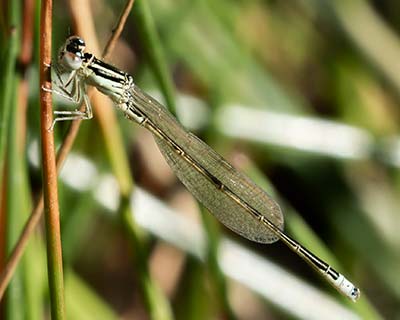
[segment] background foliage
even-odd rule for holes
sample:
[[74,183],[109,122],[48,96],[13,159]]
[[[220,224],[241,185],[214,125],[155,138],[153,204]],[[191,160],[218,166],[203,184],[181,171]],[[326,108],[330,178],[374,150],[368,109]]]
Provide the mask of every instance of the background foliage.
[[[185,0],[137,0],[109,62],[133,75],[137,84],[166,103],[185,125],[279,199],[285,214],[287,231],[342,272],[362,288],[362,297],[357,304],[348,303],[326,284],[303,262],[282,244],[260,245],[247,241],[216,224],[209,214],[202,214],[196,204],[168,168],[149,134],[118,114],[117,128],[105,129],[95,111],[95,120],[83,122],[71,156],[60,177],[61,226],[66,287],[67,316],[71,319],[158,318],[198,319],[227,318],[259,319],[312,318],[321,307],[335,319],[341,307],[349,318],[398,318],[400,294],[399,180],[400,152],[399,126],[400,68],[400,4],[396,1],[341,0],[337,1]],[[0,85],[0,116],[1,212],[0,267],[4,265],[40,192],[41,176],[38,147],[40,143],[38,95],[38,2],[32,12],[33,59],[24,60],[21,55],[22,21],[27,10],[20,1],[2,1],[0,12]],[[40,226],[32,238],[2,302],[3,319],[41,319],[49,312],[43,231]],[[217,249],[225,236],[233,239],[265,261],[274,261],[273,270],[287,270],[303,284],[318,288],[316,301],[307,300],[306,288],[287,286],[283,278],[274,277],[259,286],[277,290],[257,291],[252,284],[259,270],[255,268],[241,281],[231,279]],[[75,9],[79,11],[86,1],[54,2],[53,25],[54,56],[66,37],[77,33]],[[118,18],[124,1],[89,1],[98,42],[104,46]],[[172,212],[206,229],[208,247],[186,240],[172,218],[150,219],[156,210],[162,211],[165,206],[173,208]],[[132,206],[138,221],[132,218],[128,204],[131,192],[138,193],[138,187],[156,197]],[[56,141],[60,144],[70,124],[61,122],[55,129]],[[121,131],[124,154],[120,156],[118,137],[110,136],[110,130]],[[165,301],[170,301],[172,313],[157,311]],[[56,100],[55,108],[67,108],[62,101]],[[124,172],[124,162],[129,161],[130,173]],[[91,22],[84,18],[83,25],[89,29]],[[28,99],[26,108],[22,102],[25,92]]]

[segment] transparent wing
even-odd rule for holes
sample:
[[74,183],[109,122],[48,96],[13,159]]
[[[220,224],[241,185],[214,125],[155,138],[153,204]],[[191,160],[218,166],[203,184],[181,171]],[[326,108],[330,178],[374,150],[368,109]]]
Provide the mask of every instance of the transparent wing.
[[[247,177],[235,169],[205,143],[182,127],[168,111],[155,100],[136,87],[131,89],[134,107],[144,114],[163,132],[169,137],[197,163],[211,174],[240,198],[281,229],[283,229],[283,217],[279,206],[270,196]],[[186,187],[212,214],[226,226],[244,237],[256,242],[265,243],[274,242],[278,239],[274,233],[252,216],[249,212],[220,189],[198,170],[181,156],[163,139],[155,135],[156,141],[171,168]]]

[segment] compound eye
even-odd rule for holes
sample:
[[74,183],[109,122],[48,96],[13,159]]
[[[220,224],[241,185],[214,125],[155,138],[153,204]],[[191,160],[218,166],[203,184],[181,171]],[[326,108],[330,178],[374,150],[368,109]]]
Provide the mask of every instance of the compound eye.
[[77,36],[70,36],[66,41],[66,46],[65,44],[66,51],[73,52],[71,53],[76,53],[81,52],[79,53],[83,54],[86,45],[83,39]]
[[82,64],[84,56],[85,44],[84,40],[77,36],[72,36],[67,39],[65,44],[60,53],[59,57],[59,61],[68,69],[72,70],[76,70],[80,68]]

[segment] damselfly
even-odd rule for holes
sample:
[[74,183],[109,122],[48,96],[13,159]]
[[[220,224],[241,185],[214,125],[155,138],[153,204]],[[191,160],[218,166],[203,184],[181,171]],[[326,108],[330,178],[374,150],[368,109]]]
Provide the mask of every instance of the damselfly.
[[235,169],[205,143],[185,129],[161,104],[138,88],[130,75],[98,59],[92,54],[85,51],[85,42],[77,36],[69,37],[59,52],[58,60],[54,67],[57,79],[56,86],[52,91],[76,103],[84,102],[86,106],[85,111],[55,111],[56,116],[53,125],[56,121],[92,118],[91,106],[86,93],[87,86],[93,86],[109,97],[128,119],[140,124],[152,133],[162,153],[177,176],[192,194],[227,227],[244,237],[253,241],[263,243],[270,243],[280,240],[316,270],[340,292],[355,302],[360,297],[360,291],[351,282],[325,262],[283,232],[283,216],[279,205],[265,192],[247,177]]

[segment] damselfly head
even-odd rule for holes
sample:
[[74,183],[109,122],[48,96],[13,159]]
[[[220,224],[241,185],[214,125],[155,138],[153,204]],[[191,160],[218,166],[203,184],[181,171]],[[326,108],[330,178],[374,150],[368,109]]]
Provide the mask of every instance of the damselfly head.
[[84,56],[85,44],[84,40],[77,36],[70,36],[66,41],[64,45],[61,49],[59,55],[59,63],[63,65],[67,69],[72,70],[76,70],[80,68],[82,64]]

